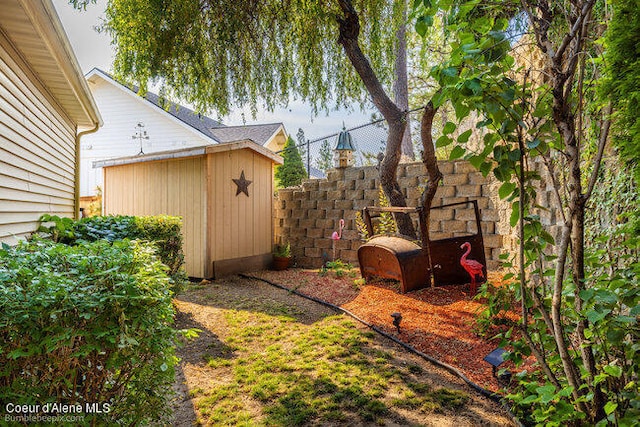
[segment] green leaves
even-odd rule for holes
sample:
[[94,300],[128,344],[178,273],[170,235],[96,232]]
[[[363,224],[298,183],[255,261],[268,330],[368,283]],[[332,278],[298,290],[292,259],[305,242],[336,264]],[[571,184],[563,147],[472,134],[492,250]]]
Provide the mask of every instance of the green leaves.
[[463,148],[459,146],[455,146],[453,150],[451,152],[449,156],[449,160],[455,160],[460,158],[464,156],[465,152],[464,148]]
[[[165,413],[166,401],[174,379],[176,333],[173,329],[173,315],[172,294],[165,266],[156,258],[154,248],[148,244],[127,240],[108,241],[103,239],[94,242],[80,241],[72,246],[36,238],[33,242],[22,242],[0,257],[0,313],[0,400],[18,403],[31,403],[34,395],[60,402],[72,396],[80,401],[114,402],[110,414],[87,415],[85,421],[109,424],[159,421]],[[112,385],[126,378],[122,388],[115,389]]]
[[292,138],[289,136],[283,149],[282,155],[284,163],[281,165],[276,167],[275,176],[278,186],[284,188],[295,186],[300,184],[304,178],[307,178],[307,173],[305,168],[299,151]]
[[517,187],[518,186],[514,183],[508,182],[504,182],[500,187],[498,191],[499,196],[501,199],[505,199],[513,194]]
[[424,15],[416,20],[415,28],[417,33],[421,36],[424,37],[426,34],[428,30],[433,24],[433,16],[429,15]]

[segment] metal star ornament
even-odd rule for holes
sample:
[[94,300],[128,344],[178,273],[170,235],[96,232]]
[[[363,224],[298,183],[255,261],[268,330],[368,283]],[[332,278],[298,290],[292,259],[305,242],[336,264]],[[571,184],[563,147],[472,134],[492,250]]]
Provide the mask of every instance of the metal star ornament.
[[244,172],[244,170],[242,170],[241,175],[239,179],[232,179],[233,181],[237,186],[236,196],[238,196],[241,192],[249,196],[248,187],[252,182],[253,181],[247,180],[246,180]]

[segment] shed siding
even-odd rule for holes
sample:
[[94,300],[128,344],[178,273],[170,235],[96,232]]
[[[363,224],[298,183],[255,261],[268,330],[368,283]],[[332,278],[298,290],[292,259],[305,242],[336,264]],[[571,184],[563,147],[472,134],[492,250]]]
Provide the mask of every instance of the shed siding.
[[93,161],[136,155],[140,150],[140,141],[132,139],[138,123],[144,123],[149,139],[143,141],[143,152],[150,153],[209,144],[213,142],[195,130],[188,130],[189,126],[176,120],[172,120],[163,112],[146,100],[132,93],[127,92],[100,78],[89,80],[89,86],[105,123],[98,132],[84,136],[81,143],[81,173],[80,196],[96,195],[96,186],[102,186],[102,168],[93,169]]
[[[243,149],[208,155],[208,171],[210,178],[209,234],[210,248],[210,261],[217,261],[266,254],[272,251],[272,204],[273,196],[272,173],[272,161],[251,150]],[[248,188],[249,198],[243,192],[236,196],[237,187],[232,180],[239,178],[243,169],[246,179],[252,181]]]
[[182,217],[184,242],[185,266],[188,275],[196,277],[204,277],[206,214],[204,208],[206,201],[205,161],[203,155],[184,159],[152,162],[145,162],[109,167],[105,174],[104,201],[104,214],[136,215],[136,216],[165,214]]
[[74,217],[75,126],[59,106],[51,101],[51,96],[37,83],[37,79],[19,58],[0,31],[0,241],[11,244],[35,231],[38,217],[45,213]]

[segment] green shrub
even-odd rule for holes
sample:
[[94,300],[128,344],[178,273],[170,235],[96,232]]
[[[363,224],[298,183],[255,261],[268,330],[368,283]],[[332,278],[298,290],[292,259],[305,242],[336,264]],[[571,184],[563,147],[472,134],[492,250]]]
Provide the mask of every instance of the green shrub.
[[176,332],[172,327],[174,315],[166,268],[157,258],[149,245],[129,240],[87,242],[79,240],[74,247],[40,239],[13,247],[5,245],[0,250],[0,401],[21,404],[44,404],[51,402],[84,405],[89,402],[110,403],[109,414],[85,414],[85,423],[112,424],[134,424],[165,421],[167,400],[174,378]]
[[179,293],[187,282],[187,277],[183,268],[184,258],[182,247],[183,240],[181,232],[182,222],[179,217],[161,215],[157,216],[98,216],[85,218],[77,221],[44,214],[40,219],[41,223],[53,223],[47,227],[43,225],[38,229],[41,236],[63,243],[72,244],[79,240],[93,241],[104,239],[111,242],[127,238],[141,240],[152,243],[156,248],[158,257],[169,269],[168,273],[172,281],[172,288],[175,293]]

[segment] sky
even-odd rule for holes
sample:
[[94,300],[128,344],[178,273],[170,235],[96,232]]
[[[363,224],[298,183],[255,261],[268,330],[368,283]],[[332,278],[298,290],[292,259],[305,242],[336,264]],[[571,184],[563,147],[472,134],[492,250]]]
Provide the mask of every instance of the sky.
[[[82,70],[85,74],[95,67],[110,72],[113,58],[113,49],[108,35],[99,33],[94,29],[99,23],[106,5],[106,0],[98,0],[96,4],[89,5],[86,11],[78,11],[68,4],[68,0],[53,0],[53,2]],[[344,123],[347,128],[354,127],[369,122],[372,111],[365,113],[361,112],[331,111],[327,117],[323,112],[318,117],[314,117],[309,106],[298,100],[292,100],[286,108],[280,108],[273,112],[260,111],[254,121],[248,109],[244,110],[244,116],[247,124],[283,122],[288,133],[294,138],[299,128],[303,129],[307,139],[314,139],[340,132]],[[230,115],[221,119],[225,125],[243,125],[243,112],[242,108],[238,108]],[[212,118],[217,119],[216,114],[211,114]]]

